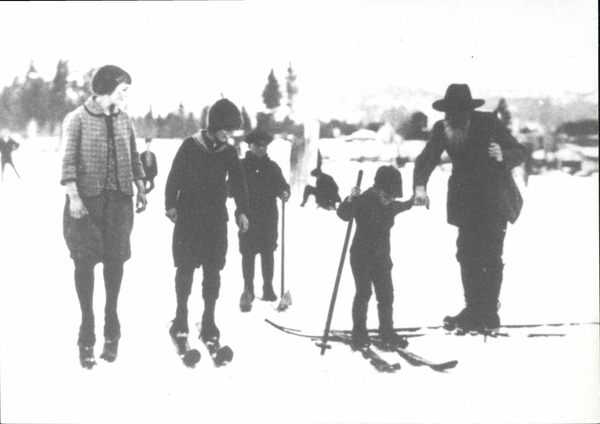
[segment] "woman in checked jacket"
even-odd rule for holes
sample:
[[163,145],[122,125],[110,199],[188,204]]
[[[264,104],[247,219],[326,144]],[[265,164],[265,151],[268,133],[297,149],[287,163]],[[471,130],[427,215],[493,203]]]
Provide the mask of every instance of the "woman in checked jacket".
[[144,211],[147,203],[143,183],[144,173],[135,141],[135,132],[129,116],[120,108],[127,96],[127,91],[132,81],[129,74],[118,66],[107,65],[100,68],[93,77],[92,84],[94,95],[65,118],[63,140],[65,148],[62,164],[61,184],[65,186],[67,194],[63,217],[64,236],[75,266],[74,279],[82,314],[78,342],[81,366],[90,369],[95,365],[94,348],[96,340],[93,306],[94,272],[95,265],[102,262],[106,296],[104,330],[105,343],[101,357],[110,363],[116,359],[121,332],[117,309],[117,303],[123,275],[124,263],[131,257],[130,236],[133,226],[133,208],[134,184],[137,188],[136,204],[138,213]]

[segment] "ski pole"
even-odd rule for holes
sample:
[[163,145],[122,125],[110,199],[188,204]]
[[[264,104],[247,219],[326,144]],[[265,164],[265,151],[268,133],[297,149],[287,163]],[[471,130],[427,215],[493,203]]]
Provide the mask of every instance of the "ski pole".
[[[354,217],[354,213],[353,211],[350,220],[349,220],[341,257],[338,269],[331,300],[324,332],[321,342],[316,344],[321,348],[321,355],[324,355],[325,351],[330,347],[327,343],[329,336],[331,323],[338,290],[341,278],[343,267],[351,233]],[[360,187],[363,174],[363,171],[359,169],[356,187]]]
[[285,292],[284,278],[285,266],[284,267],[285,258],[285,203],[282,198],[282,215],[281,250],[281,296],[280,302],[277,308],[277,311],[282,312],[286,310],[292,303],[291,295],[289,291]]
[[285,247],[285,203],[282,199],[281,209],[282,215],[282,227],[281,232],[282,230],[281,243],[281,292],[280,297],[284,297],[284,269]]

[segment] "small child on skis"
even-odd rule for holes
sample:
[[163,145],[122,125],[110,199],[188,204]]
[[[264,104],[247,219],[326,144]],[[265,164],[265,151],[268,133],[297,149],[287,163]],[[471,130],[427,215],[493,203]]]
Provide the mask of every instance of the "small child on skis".
[[237,151],[228,141],[233,132],[241,127],[243,120],[237,105],[224,98],[214,103],[209,110],[207,128],[184,140],[175,157],[166,182],[165,191],[166,216],[175,223],[172,248],[176,270],[175,287],[177,302],[176,314],[170,329],[171,338],[187,341],[189,331],[187,302],[191,292],[195,269],[203,266],[202,294],[204,305],[200,334],[203,342],[217,343],[221,333],[215,322],[215,309],[221,286],[220,272],[225,267],[228,244],[227,232],[229,216],[226,204],[228,195],[227,177],[231,185],[231,192],[236,204],[235,217],[241,233],[247,231],[249,223],[247,218],[248,200],[245,181]]
[[248,217],[250,224],[249,230],[245,233],[239,233],[239,248],[242,255],[242,266],[244,282],[244,290],[240,299],[240,308],[242,312],[250,312],[255,297],[254,290],[255,258],[260,253],[263,282],[263,301],[276,301],[277,297],[273,289],[274,263],[274,252],[277,248],[278,230],[278,217],[277,198],[281,198],[283,202],[287,202],[290,196],[290,186],[286,181],[278,164],[269,158],[267,152],[268,146],[273,140],[273,136],[266,132],[258,130],[254,130],[247,135],[245,139],[250,149],[241,161],[248,190],[249,204]]
[[356,351],[370,345],[370,339],[366,328],[368,305],[373,286],[377,300],[379,320],[379,334],[383,345],[406,347],[407,342],[393,331],[393,311],[394,291],[391,272],[393,265],[390,255],[390,232],[397,214],[411,209],[413,204],[412,199],[402,202],[393,199],[402,197],[402,178],[399,170],[392,165],[382,166],[377,170],[373,186],[361,194],[361,190],[357,187],[352,188],[350,196],[343,201],[338,209],[337,214],[343,221],[348,221],[354,216],[356,223],[356,230],[350,250],[350,263],[355,282],[356,290],[352,308],[353,327],[352,332],[352,346]]

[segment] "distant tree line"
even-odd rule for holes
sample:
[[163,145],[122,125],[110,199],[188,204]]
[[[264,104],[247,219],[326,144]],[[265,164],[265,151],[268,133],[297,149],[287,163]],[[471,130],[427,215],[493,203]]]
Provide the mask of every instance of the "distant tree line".
[[[78,79],[70,75],[68,61],[59,60],[54,78],[50,81],[45,81],[38,73],[32,62],[22,83],[16,77],[11,85],[4,88],[0,95],[0,127],[24,134],[32,131],[39,135],[56,136],[60,134],[62,123],[66,115],[84,102],[91,94],[91,80],[95,70],[90,70]],[[294,120],[296,99],[299,91],[295,72],[290,62],[285,78],[284,94],[273,69],[268,74],[267,81],[261,96],[265,109],[256,114],[256,128],[286,137],[301,138],[304,134],[303,124]],[[388,110],[381,117],[379,122],[351,123],[336,119],[320,123],[320,138],[350,135],[359,129],[366,128],[377,132],[387,121],[403,139],[425,139],[429,138],[428,125],[428,117],[420,110],[409,115],[404,108],[396,110]],[[209,105],[203,107],[199,117],[185,110],[184,106],[180,104],[179,109],[164,116],[154,116],[151,106],[145,116],[133,118],[138,136],[144,138],[183,138],[198,131],[199,128],[206,127]],[[496,111],[504,124],[509,128],[511,119],[505,99],[501,99]],[[241,108],[244,121],[243,134],[252,130],[252,120],[245,108]],[[276,117],[284,99],[287,109],[283,119]]]
[[[16,77],[12,84],[4,88],[0,95],[0,127],[24,135],[31,132],[43,136],[59,136],[62,128],[62,122],[67,114],[84,103],[91,94],[91,81],[95,70],[88,70],[81,79],[73,78],[69,71],[68,61],[59,60],[54,78],[50,81],[45,81],[38,73],[33,63],[31,63],[22,83]],[[154,117],[151,108],[145,116],[134,118],[139,137],[181,138],[198,131],[199,119],[192,114],[185,111],[182,104],[178,110],[170,113],[164,117]]]
[[57,65],[56,73],[52,81],[45,81],[38,73],[32,62],[22,83],[16,77],[12,84],[4,88],[0,95],[0,127],[24,134],[32,124],[38,134],[55,135],[60,129],[60,125],[67,114],[85,101],[90,90],[92,71],[88,72],[81,82],[70,77],[67,61],[60,60]]

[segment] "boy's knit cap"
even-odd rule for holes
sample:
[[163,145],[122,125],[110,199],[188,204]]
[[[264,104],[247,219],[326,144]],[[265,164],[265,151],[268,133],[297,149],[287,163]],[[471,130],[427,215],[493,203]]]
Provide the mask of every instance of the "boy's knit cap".
[[209,110],[208,119],[208,131],[213,132],[221,130],[227,130],[231,131],[238,130],[242,125],[243,119],[240,111],[234,103],[227,99],[223,98],[214,103]]
[[375,185],[389,195],[395,198],[400,198],[403,196],[402,183],[402,179],[400,171],[392,165],[385,165],[378,168],[375,177]]

